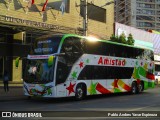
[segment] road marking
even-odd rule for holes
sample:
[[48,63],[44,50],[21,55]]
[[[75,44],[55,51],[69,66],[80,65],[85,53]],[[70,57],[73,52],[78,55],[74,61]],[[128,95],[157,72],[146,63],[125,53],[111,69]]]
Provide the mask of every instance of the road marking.
[[70,103],[68,104],[62,104],[56,105],[60,107],[61,107],[73,105]]
[[82,110],[87,111],[123,111],[119,108],[112,109],[104,108],[80,108],[80,110],[84,111]]
[[129,111],[135,111],[146,108],[156,106],[158,105],[154,104],[152,105],[151,105],[143,107],[132,109],[130,110],[126,110]]

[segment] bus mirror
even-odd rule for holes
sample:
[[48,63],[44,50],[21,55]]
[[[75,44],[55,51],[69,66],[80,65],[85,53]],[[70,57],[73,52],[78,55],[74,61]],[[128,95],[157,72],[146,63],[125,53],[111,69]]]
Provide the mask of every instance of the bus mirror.
[[52,66],[55,58],[55,56],[49,56],[48,61],[48,65],[49,67]]
[[15,66],[17,69],[19,65],[19,61],[20,57],[17,57],[15,61]]

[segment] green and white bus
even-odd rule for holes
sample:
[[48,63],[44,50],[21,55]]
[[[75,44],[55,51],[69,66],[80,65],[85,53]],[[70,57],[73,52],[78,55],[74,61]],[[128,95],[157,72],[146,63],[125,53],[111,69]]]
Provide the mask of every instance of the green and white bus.
[[122,92],[131,92],[134,94],[139,93],[146,89],[150,87],[153,88],[154,86],[154,68],[153,51],[146,49],[131,46],[113,42],[105,40],[92,39],[91,37],[85,37],[72,34],[67,34],[63,35],[57,35],[45,36],[35,39],[33,54],[27,56],[24,72],[23,81],[24,79],[24,94],[29,97],[33,96],[50,97],[56,98],[61,97],[67,97],[74,96],[78,100],[84,99],[83,98],[88,95],[106,94]]

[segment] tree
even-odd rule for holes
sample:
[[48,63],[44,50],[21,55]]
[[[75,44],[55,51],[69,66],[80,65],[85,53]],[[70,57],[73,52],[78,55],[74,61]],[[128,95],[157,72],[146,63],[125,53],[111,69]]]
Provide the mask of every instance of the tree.
[[130,45],[134,45],[135,40],[133,38],[132,34],[130,33],[128,37],[127,44]]
[[124,33],[122,33],[119,38],[119,40],[118,38],[119,43],[127,44],[126,37]]
[[118,37],[116,37],[113,33],[112,36],[110,38],[111,41],[116,42],[118,41]]
[[129,34],[128,38],[127,36],[127,41],[126,38],[126,37],[124,33],[122,33],[119,37],[112,34],[112,36],[110,38],[111,41],[125,44],[132,45],[133,47],[135,40],[133,38],[132,34]]

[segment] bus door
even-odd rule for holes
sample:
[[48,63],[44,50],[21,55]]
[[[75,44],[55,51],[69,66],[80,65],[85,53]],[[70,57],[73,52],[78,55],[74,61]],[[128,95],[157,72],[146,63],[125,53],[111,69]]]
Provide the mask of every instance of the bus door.
[[69,73],[69,70],[65,61],[64,57],[62,56],[63,57],[58,57],[58,62],[56,72],[56,84],[57,92],[57,96],[60,97],[66,96],[66,83],[65,82]]

